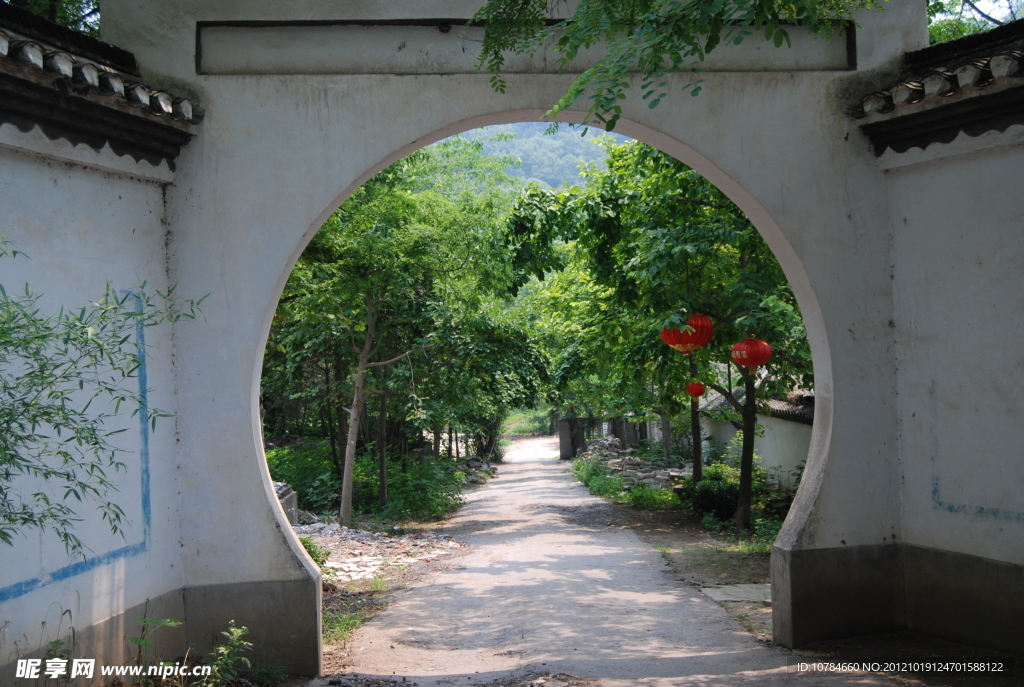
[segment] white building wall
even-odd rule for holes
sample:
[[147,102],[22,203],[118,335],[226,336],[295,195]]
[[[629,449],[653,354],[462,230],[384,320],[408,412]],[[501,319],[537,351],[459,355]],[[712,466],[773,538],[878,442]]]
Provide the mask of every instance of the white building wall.
[[[1012,130],[993,144],[1009,148],[931,162],[944,148],[880,162],[847,112],[852,98],[893,76],[898,54],[927,44],[923,1],[902,0],[863,17],[856,34],[857,73],[801,66],[777,52],[760,55],[749,71],[708,71],[698,99],[681,90],[688,76],[670,77],[670,95],[653,111],[632,91],[618,129],[690,164],[739,204],[766,238],[791,282],[805,318],[815,364],[816,414],[804,482],[772,556],[777,640],[793,644],[824,636],[901,626],[905,589],[898,540],[1020,565],[1023,537],[1018,409],[1021,270],[1021,196],[1016,190],[1022,140]],[[259,437],[257,392],[263,349],[278,296],[300,251],[331,212],[370,175],[421,146],[475,126],[537,119],[564,91],[570,78],[556,74],[510,74],[505,96],[493,93],[484,74],[438,72],[426,74],[283,73],[263,60],[246,74],[196,73],[196,22],[390,19],[471,16],[480,2],[208,2],[201,0],[106,0],[103,37],[137,54],[149,84],[195,97],[206,114],[196,139],[183,150],[173,182],[150,169],[150,181],[138,181],[111,159],[107,172],[55,167],[35,156],[3,150],[1,229],[35,259],[4,282],[42,275],[53,302],[77,302],[105,284],[163,283],[163,268],[188,296],[209,294],[203,317],[174,326],[172,376],[168,334],[152,333],[162,357],[150,369],[155,402],[177,412],[176,435],[158,428],[152,439],[154,538],[160,546],[123,562],[47,584],[0,604],[0,613],[25,626],[45,614],[46,598],[84,604],[79,617],[88,621],[179,585],[199,633],[210,636],[226,618],[259,624],[260,644],[278,646],[303,671],[317,670],[319,581],[275,505]],[[60,565],[43,545],[22,543],[24,557],[39,560],[40,576]],[[976,470],[958,469],[970,455]]]
[[904,541],[1017,564],[1024,563],[1024,450],[1020,432],[1024,411],[1024,315],[1024,197],[1019,188],[1020,169],[1024,169],[1024,126],[1013,126],[1004,134],[970,138],[963,135],[949,145],[933,145],[924,153],[917,150],[889,170],[891,231],[894,248],[894,286],[900,462]]
[[[220,595],[205,606],[223,613],[248,607],[241,591],[266,580],[287,581],[296,590],[312,588],[296,568],[294,542],[273,529],[280,522],[259,495],[270,491],[258,430],[257,392],[263,349],[277,300],[291,269],[308,240],[345,198],[385,165],[446,136],[483,125],[536,120],[563,94],[571,78],[560,74],[510,74],[505,95],[494,94],[486,74],[439,72],[427,74],[345,74],[341,68],[296,74],[263,57],[245,73],[197,73],[196,22],[398,19],[471,16],[481,4],[476,0],[415,2],[206,2],[199,0],[110,0],[104,4],[104,38],[136,53],[148,84],[196,97],[206,115],[196,139],[182,151],[174,185],[167,190],[171,278],[209,295],[204,319],[175,327],[183,492],[188,500],[182,525],[187,580]],[[802,307],[815,361],[818,424],[803,489],[779,544],[786,550],[872,545],[899,526],[893,399],[891,308],[888,242],[877,236],[886,216],[884,180],[845,109],[850,93],[861,87],[858,74],[817,68],[803,70],[782,51],[759,57],[749,71],[707,71],[699,99],[682,90],[690,76],[670,77],[669,94],[654,111],[632,90],[617,131],[658,147],[704,174],[748,214],[778,258]],[[923,3],[900,2],[889,5],[885,14],[864,15],[856,34],[858,70],[890,70],[900,51],[927,43]],[[228,533],[207,527],[227,513],[247,527]],[[565,110],[566,121],[582,121],[582,112]],[[854,503],[847,497],[853,483],[863,496]],[[280,634],[284,621],[266,631]]]
[[[79,150],[61,140],[51,141],[36,130],[24,133],[9,125],[0,125],[0,232],[25,256],[0,260],[0,282],[10,295],[22,293],[26,284],[38,294],[41,313],[54,313],[61,307],[76,309],[102,298],[107,283],[118,291],[136,289],[145,281],[148,293],[167,290],[165,259],[164,182],[169,172],[104,151],[99,154],[82,145]],[[75,529],[87,547],[85,557],[68,555],[55,535],[25,528],[10,547],[0,542],[0,668],[16,654],[37,651],[53,639],[65,639],[70,626],[83,630],[184,585],[180,522],[182,516],[175,419],[159,419],[154,431],[143,431],[139,418],[128,418],[131,408],[125,408],[120,426],[127,430],[115,439],[128,470],[109,474],[119,490],[110,496],[127,514],[123,537],[114,535],[88,504],[70,504],[83,520]],[[145,329],[149,406],[172,412],[176,410],[169,325]],[[120,659],[122,639],[95,657],[110,660]],[[29,493],[39,484],[22,478],[13,484]],[[121,634],[138,634],[138,626],[120,626]],[[154,610],[181,614],[180,601],[177,608]],[[137,379],[127,383],[138,391]],[[184,284],[182,291],[197,295]],[[174,640],[173,629],[164,638]]]
[[[784,420],[769,416],[757,415],[758,428],[764,435],[755,438],[755,454],[761,458],[760,464],[771,471],[780,486],[786,488],[793,488],[796,478],[793,473],[802,465],[806,464],[812,436],[812,427],[802,423]],[[705,435],[711,437],[711,442],[719,444],[728,444],[739,432],[730,422],[719,421],[702,418],[702,428]],[[704,451],[708,450],[710,442],[704,442]]]

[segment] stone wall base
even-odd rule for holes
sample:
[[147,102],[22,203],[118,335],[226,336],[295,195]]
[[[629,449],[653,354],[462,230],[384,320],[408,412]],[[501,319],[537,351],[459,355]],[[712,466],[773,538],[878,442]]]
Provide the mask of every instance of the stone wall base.
[[224,584],[185,588],[183,593],[185,613],[187,620],[187,641],[194,650],[207,651],[222,639],[221,634],[233,619],[237,626],[245,626],[250,630],[244,638],[255,646],[252,653],[256,661],[279,665],[286,673],[308,676],[319,675],[321,668],[321,591],[318,579]]
[[[144,662],[152,665],[159,661],[181,661],[187,652],[207,654],[224,639],[220,633],[227,629],[231,620],[249,629],[244,639],[253,644],[253,650],[245,655],[255,663],[277,664],[288,674],[308,676],[319,675],[321,668],[320,588],[317,579],[210,585],[174,590],[148,600],[116,616],[88,627],[75,627],[72,657],[97,659],[97,676],[101,665],[135,665],[139,658],[139,646],[129,643],[129,637],[141,637],[142,627],[139,618],[185,620],[179,628],[161,627],[150,630],[153,646],[145,648]],[[42,657],[44,648],[30,647],[20,658]],[[15,676],[14,663],[0,667],[0,676]],[[63,631],[60,638],[68,643],[68,632]],[[26,687],[36,681],[24,681]]]
[[772,548],[773,629],[776,643],[792,648],[819,640],[883,632],[906,628],[955,641],[1019,652],[1022,638],[1019,619],[1024,616],[1024,566],[908,544],[883,545],[788,551]]

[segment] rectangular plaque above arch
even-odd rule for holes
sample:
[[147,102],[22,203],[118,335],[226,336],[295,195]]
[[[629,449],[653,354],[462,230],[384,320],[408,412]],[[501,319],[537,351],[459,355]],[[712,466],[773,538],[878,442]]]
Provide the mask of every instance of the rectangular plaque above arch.
[[[368,74],[430,75],[475,73],[484,30],[481,26],[467,26],[468,19],[425,19],[413,20],[278,21],[198,22],[196,26],[196,73],[213,75]],[[730,72],[837,71],[856,69],[854,27],[845,28],[845,39],[821,40],[799,27],[788,28],[793,47],[780,49],[754,35],[739,45],[709,55],[701,65],[705,70]],[[532,58],[526,55],[509,55],[503,71],[508,74],[579,74],[591,64],[599,50],[584,51],[564,69],[559,69],[557,55],[546,51]]]

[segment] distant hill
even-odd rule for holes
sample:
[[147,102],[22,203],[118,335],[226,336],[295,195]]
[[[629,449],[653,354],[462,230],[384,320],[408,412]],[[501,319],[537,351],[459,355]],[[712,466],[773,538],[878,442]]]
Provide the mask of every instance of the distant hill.
[[[616,143],[632,140],[624,136],[608,133],[598,128],[571,127],[563,124],[555,134],[545,135],[550,124],[541,122],[532,122],[486,127],[466,132],[466,137],[483,139],[485,152],[491,155],[503,155],[518,158],[522,162],[521,166],[509,168],[509,173],[522,177],[528,182],[537,182],[546,187],[555,188],[565,185],[581,185],[582,181],[579,176],[581,165],[597,164],[600,168],[604,167],[604,148],[598,141],[599,137],[610,138]],[[502,134],[513,134],[514,138],[507,140],[492,140]]]

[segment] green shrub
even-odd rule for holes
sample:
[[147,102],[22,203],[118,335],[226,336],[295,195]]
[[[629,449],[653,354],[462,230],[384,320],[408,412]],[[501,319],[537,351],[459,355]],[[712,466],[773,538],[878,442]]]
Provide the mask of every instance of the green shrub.
[[721,463],[725,460],[728,448],[728,443],[719,443],[711,441],[706,451],[703,452],[703,460],[705,465],[708,466]]
[[678,459],[674,458],[666,464],[663,447],[661,443],[654,443],[644,440],[637,443],[632,449],[631,457],[641,460],[649,462],[659,467],[663,467],[669,464],[673,466],[678,465]]
[[585,485],[596,495],[614,500],[620,499],[624,491],[621,476],[617,474],[609,474],[608,470],[602,459],[597,456],[576,458],[573,462],[572,470],[577,479]]
[[267,451],[267,461],[273,480],[289,483],[297,493],[299,507],[305,510],[320,513],[336,510],[342,483],[336,472],[329,445],[326,441],[306,441],[294,445],[275,448]]
[[[357,455],[353,475],[353,510],[357,513],[376,516],[385,521],[410,519],[425,520],[437,519],[457,510],[462,504],[461,492],[465,485],[464,477],[455,472],[454,463],[427,461],[423,463],[407,459],[408,473],[402,473],[400,460],[392,459],[389,463],[389,499],[385,509],[380,507],[378,459],[374,451],[364,451]],[[336,473],[328,442],[307,441],[296,445],[276,448],[267,452],[268,465],[274,480],[288,482],[297,492],[300,508],[318,513],[332,513],[337,510],[342,484]]]
[[703,471],[702,476],[704,481],[727,482],[738,484],[740,476],[740,470],[725,463],[719,462],[707,466]]
[[718,518],[712,513],[708,513],[703,516],[701,523],[702,527],[713,532],[720,533],[725,532],[731,528],[732,524],[731,520]]
[[625,493],[622,481],[621,476],[617,475],[604,475],[593,475],[586,484],[592,493],[603,498],[607,498],[613,500],[618,500]]
[[755,537],[756,539],[769,545],[773,544],[783,524],[783,519],[755,518],[752,523]]
[[636,484],[628,493],[627,502],[632,506],[648,510],[664,510],[681,508],[682,504],[679,498],[671,491],[663,489],[656,489],[644,483]]
[[380,518],[385,521],[422,520],[437,520],[459,509],[464,502],[461,493],[465,486],[465,474],[455,471],[454,464],[449,462],[439,463],[428,462],[421,465],[411,465],[407,473],[396,471],[389,474],[388,504],[380,513]]
[[503,422],[501,432],[503,434],[525,435],[536,436],[552,434],[552,410],[548,407],[541,407],[536,409],[519,409],[509,415]]
[[700,515],[709,514],[720,520],[725,520],[734,514],[738,503],[739,484],[722,480],[706,478],[692,487],[691,494],[691,502],[696,513]]
[[322,568],[330,557],[330,550],[325,547],[321,546],[315,542],[309,537],[301,537],[300,541],[307,552],[317,565],[318,567]]

